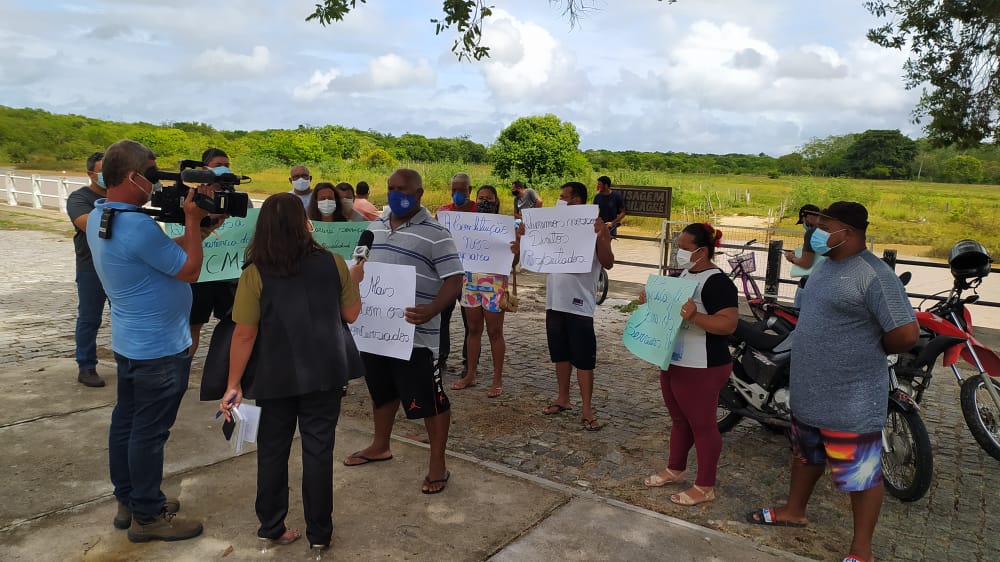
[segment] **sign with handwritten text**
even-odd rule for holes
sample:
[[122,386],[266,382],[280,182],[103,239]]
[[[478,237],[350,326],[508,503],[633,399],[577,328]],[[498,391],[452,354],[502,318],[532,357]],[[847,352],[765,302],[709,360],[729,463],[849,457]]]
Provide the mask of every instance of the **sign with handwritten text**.
[[645,288],[646,296],[646,303],[638,307],[628,320],[623,333],[623,343],[628,350],[641,359],[666,370],[669,366],[676,340],[684,322],[680,315],[680,309],[694,293],[697,287],[697,281],[657,275],[650,275]]
[[509,275],[513,262],[513,254],[509,246],[515,237],[514,217],[496,214],[447,211],[438,211],[438,222],[451,232],[465,271],[470,272]]
[[406,360],[410,358],[413,347],[415,325],[405,321],[405,309],[415,305],[416,274],[415,266],[365,262],[365,276],[360,285],[360,292],[362,304],[361,311],[356,321],[349,326],[359,351]]
[[369,224],[368,222],[328,222],[312,221],[314,228],[313,237],[318,243],[331,252],[342,255],[350,264],[361,233],[366,230]]
[[579,273],[590,272],[595,254],[596,234],[594,230],[594,223],[598,214],[598,207],[594,205],[565,205],[545,208],[523,209],[522,214],[526,233],[520,239],[520,261],[523,267],[529,271],[545,273]]
[[[248,209],[246,218],[230,217],[203,241],[203,257],[202,268],[198,281],[202,282],[236,279],[241,275],[246,247],[253,235],[258,215],[260,209]],[[173,238],[183,235],[185,228],[183,224],[163,224],[164,229],[167,235]]]
[[[230,217],[203,241],[203,256],[202,269],[198,282],[202,282],[238,279],[242,272],[246,248],[254,234],[260,209],[248,209],[246,218]],[[367,229],[369,222],[324,222],[312,221],[315,228],[313,235],[314,239],[329,251],[339,254],[350,261],[361,233]],[[180,224],[164,224],[163,228],[167,235],[173,238],[183,235],[185,226]]]

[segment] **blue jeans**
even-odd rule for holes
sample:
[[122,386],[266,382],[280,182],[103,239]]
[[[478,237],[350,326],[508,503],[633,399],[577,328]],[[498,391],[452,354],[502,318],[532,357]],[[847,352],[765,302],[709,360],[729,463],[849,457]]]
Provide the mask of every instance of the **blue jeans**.
[[110,474],[116,498],[127,506],[140,519],[153,518],[161,512],[166,499],[160,488],[163,469],[164,447],[175,419],[182,397],[187,389],[191,363],[191,358],[186,350],[176,355],[150,360],[133,360],[116,353],[117,371],[117,403],[112,414],[109,436],[109,454]]
[[75,332],[76,346],[76,359],[80,370],[92,369],[97,366],[97,352],[96,339],[98,330],[101,324],[105,304],[107,297],[97,273],[93,271],[79,271],[75,274],[78,293],[78,313]]

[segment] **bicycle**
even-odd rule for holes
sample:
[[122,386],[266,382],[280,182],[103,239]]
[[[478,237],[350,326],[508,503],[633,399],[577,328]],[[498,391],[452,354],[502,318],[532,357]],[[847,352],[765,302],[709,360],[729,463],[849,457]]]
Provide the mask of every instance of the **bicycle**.
[[740,248],[737,255],[727,260],[732,270],[728,277],[734,281],[738,276],[742,282],[743,292],[750,311],[757,320],[763,320],[765,316],[764,305],[765,301],[759,287],[754,279],[750,274],[756,271],[755,252],[749,251],[757,240],[755,239],[749,241]]
[[607,297],[609,285],[609,277],[606,269],[601,268],[596,289],[596,305],[601,305]]

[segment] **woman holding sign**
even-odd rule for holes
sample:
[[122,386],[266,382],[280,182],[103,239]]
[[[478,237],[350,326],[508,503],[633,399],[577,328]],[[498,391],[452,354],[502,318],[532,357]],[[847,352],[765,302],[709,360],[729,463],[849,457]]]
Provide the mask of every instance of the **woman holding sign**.
[[[466,375],[451,386],[453,390],[460,390],[477,385],[476,377],[482,342],[484,323],[489,340],[493,362],[493,380],[486,397],[493,398],[499,397],[502,392],[502,378],[503,364],[506,348],[503,332],[504,312],[500,305],[501,300],[508,289],[508,275],[466,272],[460,301],[466,325]],[[490,185],[483,185],[478,189],[476,203],[478,212],[495,214],[499,214],[499,198],[496,189]]]
[[[677,238],[677,265],[684,269],[680,276],[698,282],[695,293],[679,310],[684,322],[676,341],[669,369],[660,373],[661,391],[672,421],[668,465],[661,471],[644,479],[645,486],[658,487],[683,481],[689,450],[695,446],[698,463],[698,472],[693,486],[681,493],[671,495],[670,500],[679,505],[691,506],[714,500],[717,466],[721,451],[722,441],[716,422],[716,410],[719,393],[728,380],[732,369],[727,337],[735,331],[738,321],[738,299],[736,286],[712,261],[716,248],[721,246],[722,233],[706,223],[695,223],[687,226]],[[639,299],[643,304],[647,298],[643,289]]]
[[233,311],[235,326],[230,352],[228,388],[219,406],[229,420],[243,399],[241,379],[248,377],[248,393],[261,409],[258,435],[256,512],[260,523],[256,536],[271,543],[288,544],[301,537],[298,530],[286,528],[285,519],[288,509],[288,459],[297,424],[301,436],[302,458],[302,497],[307,538],[314,548],[326,548],[332,538],[333,478],[332,454],[342,395],[349,375],[363,370],[363,362],[346,324],[357,319],[361,306],[358,282],[353,281],[343,258],[324,249],[311,237],[312,226],[297,195],[284,193],[270,196],[261,207],[255,233],[246,250],[245,268],[240,278]]

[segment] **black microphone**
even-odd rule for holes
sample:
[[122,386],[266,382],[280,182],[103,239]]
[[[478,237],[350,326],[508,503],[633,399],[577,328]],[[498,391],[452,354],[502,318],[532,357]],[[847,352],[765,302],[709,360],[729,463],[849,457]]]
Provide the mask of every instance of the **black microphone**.
[[372,246],[373,245],[374,235],[372,231],[366,230],[360,236],[358,244],[353,253],[353,257],[356,264],[367,260]]
[[225,184],[238,184],[243,180],[249,178],[231,173],[227,173],[216,175],[214,171],[210,170],[195,170],[191,169],[180,172],[182,181],[191,183],[206,184],[220,183]]

